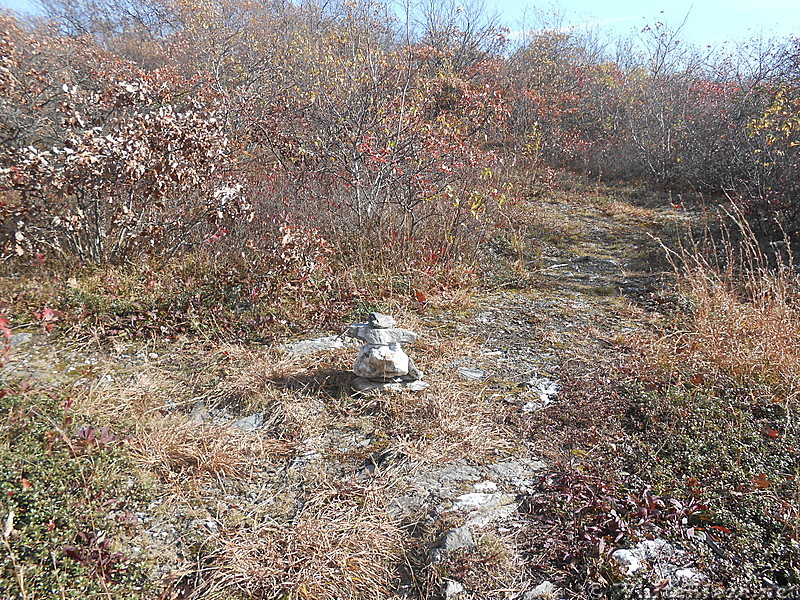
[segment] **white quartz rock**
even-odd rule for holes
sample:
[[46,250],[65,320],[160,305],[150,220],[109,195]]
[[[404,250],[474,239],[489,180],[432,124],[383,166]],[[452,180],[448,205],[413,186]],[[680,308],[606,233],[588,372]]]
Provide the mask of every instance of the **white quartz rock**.
[[383,345],[375,346],[368,344],[362,347],[355,362],[353,370],[357,376],[370,379],[385,380],[407,375],[409,371],[409,358],[398,344]]

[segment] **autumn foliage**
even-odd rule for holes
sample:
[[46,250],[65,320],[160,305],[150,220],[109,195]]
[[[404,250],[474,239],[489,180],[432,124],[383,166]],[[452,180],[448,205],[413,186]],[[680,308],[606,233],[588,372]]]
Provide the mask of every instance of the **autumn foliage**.
[[681,41],[678,31],[656,22],[616,57],[589,35],[558,27],[535,27],[511,42],[505,30],[479,13],[435,11],[405,20],[379,3],[256,3],[240,0],[129,3],[124,0],[90,3],[46,0],[47,24],[4,15],[0,40],[0,245],[4,259],[41,253],[87,264],[126,262],[147,256],[158,264],[213,243],[232,265],[267,267],[283,226],[302,223],[342,255],[394,270],[432,263],[450,265],[472,258],[516,195],[509,169],[520,163],[566,166],[602,178],[637,178],[680,192],[687,190],[742,198],[756,215],[778,216],[787,230],[797,227],[797,42],[762,51],[757,57],[704,55]]

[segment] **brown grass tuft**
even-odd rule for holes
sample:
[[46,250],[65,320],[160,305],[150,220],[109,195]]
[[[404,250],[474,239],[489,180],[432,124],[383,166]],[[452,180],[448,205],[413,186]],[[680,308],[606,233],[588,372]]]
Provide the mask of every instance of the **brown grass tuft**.
[[172,481],[186,476],[199,479],[222,476],[246,477],[262,463],[276,457],[284,457],[292,452],[293,444],[284,440],[265,439],[260,436],[223,426],[210,426],[188,422],[183,415],[151,420],[133,441],[132,452],[136,460],[166,481]]
[[239,590],[249,597],[289,600],[308,598],[319,600],[338,600],[344,598],[364,600],[377,600],[389,597],[399,552],[401,536],[400,530],[384,510],[385,503],[379,488],[331,486],[317,491],[291,524],[272,523],[232,532],[221,543],[213,558],[217,566],[206,586],[197,592],[201,597],[215,589]]

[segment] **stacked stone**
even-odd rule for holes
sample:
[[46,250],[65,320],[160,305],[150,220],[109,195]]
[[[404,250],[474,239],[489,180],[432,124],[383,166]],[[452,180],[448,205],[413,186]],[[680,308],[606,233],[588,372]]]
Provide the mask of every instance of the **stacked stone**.
[[355,363],[353,370],[357,377],[352,384],[357,391],[365,392],[386,389],[407,389],[415,391],[428,387],[427,383],[421,381],[422,374],[415,366],[412,360],[403,350],[402,344],[415,342],[417,334],[409,330],[395,327],[396,323],[393,317],[379,313],[369,313],[367,323],[350,325],[347,334],[363,342]]

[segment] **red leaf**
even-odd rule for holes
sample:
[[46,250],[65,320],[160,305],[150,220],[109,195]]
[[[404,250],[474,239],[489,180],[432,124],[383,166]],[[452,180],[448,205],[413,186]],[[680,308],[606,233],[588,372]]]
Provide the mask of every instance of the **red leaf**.
[[419,290],[415,288],[414,287],[413,292],[415,298],[420,304],[424,304],[427,300],[427,298],[425,294]]
[[755,477],[753,480],[754,485],[759,489],[765,489],[770,487],[771,483],[766,476],[766,475],[762,473]]
[[21,481],[23,490],[27,490],[34,486],[32,484],[30,481],[23,477]]
[[730,534],[734,533],[732,531],[722,526],[717,525],[713,525],[709,527],[726,533]]
[[773,438],[777,438],[781,435],[779,431],[767,425],[761,428],[761,434],[767,437]]

